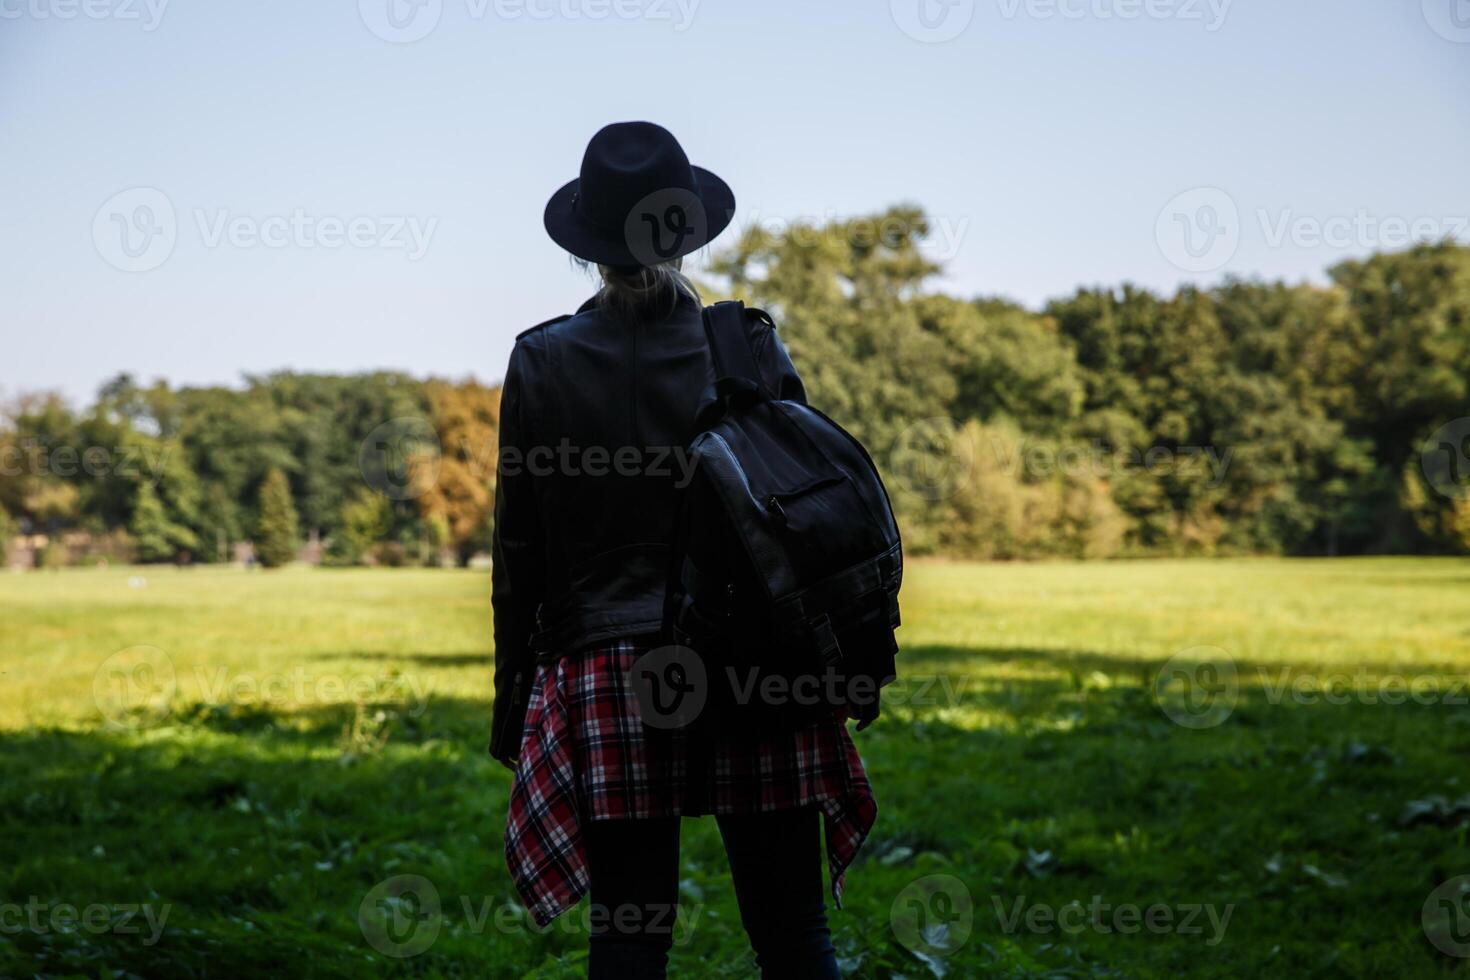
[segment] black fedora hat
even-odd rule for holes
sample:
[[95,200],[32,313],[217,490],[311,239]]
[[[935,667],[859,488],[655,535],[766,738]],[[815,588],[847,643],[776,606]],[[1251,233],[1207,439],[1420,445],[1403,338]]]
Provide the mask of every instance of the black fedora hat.
[[732,220],[736,201],[729,185],[711,171],[691,165],[682,147],[669,131],[648,121],[609,124],[592,137],[585,152],[579,176],[554,193],[545,208],[544,223],[550,237],[570,253],[585,260],[617,267],[650,266],[690,254],[713,240]]

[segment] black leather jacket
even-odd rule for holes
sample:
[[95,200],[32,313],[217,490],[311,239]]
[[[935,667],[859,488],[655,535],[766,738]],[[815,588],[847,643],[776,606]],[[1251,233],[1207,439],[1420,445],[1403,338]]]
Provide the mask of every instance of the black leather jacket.
[[[517,753],[537,653],[563,654],[617,637],[657,633],[661,623],[677,490],[690,479],[688,450],[701,397],[715,379],[699,307],[690,299],[662,322],[626,323],[604,315],[590,299],[575,315],[548,321],[517,336],[502,388],[494,543],[493,604],[496,648],[491,753],[502,760]],[[752,309],[747,314],[747,333],[766,383],[776,397],[805,401],[803,386],[768,316]]]

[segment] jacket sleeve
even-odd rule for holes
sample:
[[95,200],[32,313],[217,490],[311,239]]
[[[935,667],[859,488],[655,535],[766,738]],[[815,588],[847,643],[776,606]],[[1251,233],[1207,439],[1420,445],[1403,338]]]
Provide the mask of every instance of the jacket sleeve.
[[525,465],[530,437],[524,425],[526,391],[525,346],[519,342],[511,355],[502,388],[493,545],[492,598],[495,648],[494,697],[490,754],[500,760],[518,755],[527,701],[535,664],[531,641],[544,588],[544,541],[532,478]]
[[803,383],[773,323],[763,311],[753,311],[755,332],[752,338],[752,345],[763,381],[775,397],[806,404],[807,400]]

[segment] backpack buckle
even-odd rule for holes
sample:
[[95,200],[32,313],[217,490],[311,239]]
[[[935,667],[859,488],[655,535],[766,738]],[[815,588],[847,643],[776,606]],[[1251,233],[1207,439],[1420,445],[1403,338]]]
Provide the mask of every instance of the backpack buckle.
[[825,612],[811,621],[811,632],[818,657],[825,666],[834,667],[842,661],[842,651],[839,643],[831,626],[830,618]]

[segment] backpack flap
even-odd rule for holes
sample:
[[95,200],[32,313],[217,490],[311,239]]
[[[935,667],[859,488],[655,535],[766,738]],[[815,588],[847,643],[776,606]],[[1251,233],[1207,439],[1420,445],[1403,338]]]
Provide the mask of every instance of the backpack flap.
[[[841,659],[842,634],[861,624],[880,621],[891,642],[902,570],[901,545],[873,531],[882,526],[865,519],[870,509],[853,478],[831,467],[823,474],[774,443],[786,440],[761,438],[771,427],[721,425],[696,439],[697,473],[703,476],[708,493],[699,522],[707,527],[729,525],[735,544],[727,548],[744,552],[719,559],[727,569],[732,560],[744,559],[753,568],[771,626],[772,638],[793,650],[809,653],[824,663]],[[759,469],[741,464],[754,458],[763,464]],[[702,589],[703,594],[716,598],[718,590]]]

